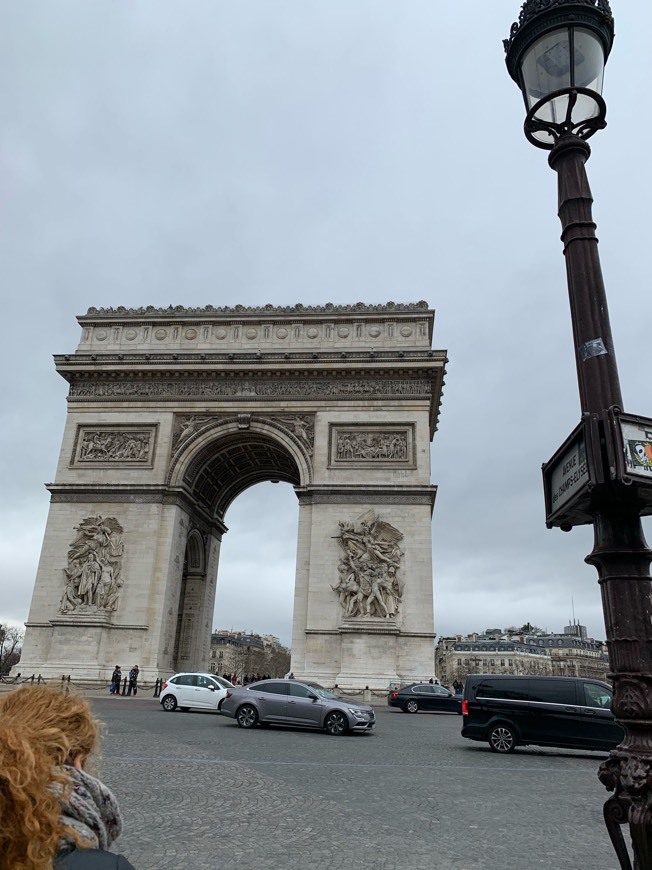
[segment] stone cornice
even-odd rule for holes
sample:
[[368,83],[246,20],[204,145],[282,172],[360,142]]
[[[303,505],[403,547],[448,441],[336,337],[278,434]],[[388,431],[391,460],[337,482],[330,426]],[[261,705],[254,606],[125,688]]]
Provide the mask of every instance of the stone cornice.
[[269,304],[262,306],[222,306],[186,307],[181,305],[164,307],[146,306],[128,308],[123,306],[104,308],[90,307],[85,315],[81,315],[77,318],[80,323],[93,322],[100,320],[121,320],[134,318],[186,320],[191,319],[212,320],[226,318],[230,320],[255,318],[260,319],[279,318],[334,317],[340,315],[353,316],[357,315],[388,316],[405,313],[432,313],[427,302],[421,301],[414,303],[396,303],[391,301],[384,304],[375,305],[360,302],[348,305],[328,303],[323,305],[309,306],[298,304],[291,306],[276,306]]
[[413,367],[415,363],[429,365],[447,363],[447,350],[418,349],[401,351],[376,350],[337,352],[296,352],[292,353],[270,352],[240,352],[230,353],[208,352],[161,352],[157,353],[79,352],[72,354],[54,354],[54,360],[58,371],[63,374],[67,369],[109,367],[117,369],[138,367],[143,368],[163,368],[178,369],[191,365],[193,370],[212,370],[217,366],[223,366],[230,370],[244,366],[252,367],[252,372],[269,365],[277,366],[284,374],[288,371],[299,372],[297,365],[307,366],[311,373],[322,364],[327,365],[329,370],[337,373],[352,365],[379,366]]
[[[66,616],[60,615],[48,621],[47,626],[81,627],[99,627],[103,629],[112,630],[149,631],[149,625],[145,624],[122,624],[96,618],[90,618],[76,615]],[[28,627],[41,624],[37,623],[30,623],[28,622],[24,624]]]
[[431,640],[435,640],[437,636],[436,633],[430,633],[405,631],[401,628],[374,629],[369,630],[363,623],[359,627],[350,625],[336,629],[305,629],[305,635],[339,636],[343,633],[376,633],[399,634],[403,637]]
[[50,483],[45,485],[51,496],[51,503],[70,503],[83,504],[87,503],[134,504],[151,504],[176,505],[190,515],[204,531],[209,531],[219,538],[228,530],[226,526],[203,509],[198,501],[185,490],[164,485],[98,484],[60,484]]
[[437,493],[437,485],[421,486],[388,486],[358,485],[348,487],[340,486],[318,485],[304,488],[295,488],[300,504],[339,504],[366,505],[374,506],[381,505],[418,504],[430,506],[432,514]]

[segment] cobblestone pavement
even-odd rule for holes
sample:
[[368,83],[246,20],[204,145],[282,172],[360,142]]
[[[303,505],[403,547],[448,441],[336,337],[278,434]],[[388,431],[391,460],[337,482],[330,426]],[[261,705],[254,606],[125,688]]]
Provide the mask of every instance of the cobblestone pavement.
[[276,727],[243,731],[231,720],[209,712],[164,713],[155,699],[139,698],[97,698],[93,707],[107,725],[101,776],[117,794],[125,819],[125,833],[115,848],[127,855],[138,870],[194,870],[251,867],[261,870],[427,870],[501,870],[524,867],[563,870],[615,870],[617,864],[603,825],[601,809],[607,794],[595,776],[601,754],[523,748],[508,756],[493,755],[485,745],[460,738],[461,717],[421,713],[411,716],[380,706],[376,734],[340,737]]

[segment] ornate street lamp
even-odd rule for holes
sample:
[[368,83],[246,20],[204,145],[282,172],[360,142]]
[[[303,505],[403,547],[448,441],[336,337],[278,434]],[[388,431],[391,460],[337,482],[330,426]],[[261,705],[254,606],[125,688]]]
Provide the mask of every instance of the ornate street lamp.
[[614,24],[608,0],[526,0],[505,44],[507,69],[520,88],[526,105],[525,135],[535,146],[549,150],[549,165],[558,173],[559,215],[561,221],[582,417],[581,422],[543,468],[547,526],[569,531],[576,524],[594,525],[594,550],[585,560],[597,568],[602,595],[611,677],[614,685],[613,712],[625,732],[624,740],[600,767],[598,777],[613,795],[604,805],[605,822],[622,869],[633,869],[620,825],[629,824],[636,870],[652,870],[652,581],[648,572],[652,555],[644,539],[640,516],[652,513],[652,419],[624,414],[623,405],[592,213],[592,197],[584,165],[591,151],[586,140],[605,125],[606,107],[601,95],[604,67],[613,43]]

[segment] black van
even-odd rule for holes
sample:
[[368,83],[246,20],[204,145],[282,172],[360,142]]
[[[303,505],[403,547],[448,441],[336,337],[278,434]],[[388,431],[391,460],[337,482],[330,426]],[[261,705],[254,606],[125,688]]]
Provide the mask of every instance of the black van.
[[608,751],[615,748],[623,739],[624,733],[611,712],[612,690],[607,683],[595,679],[581,678],[479,674],[466,676],[462,706],[463,724],[461,734],[468,739],[488,742],[493,752],[511,753],[517,745],[534,745]]

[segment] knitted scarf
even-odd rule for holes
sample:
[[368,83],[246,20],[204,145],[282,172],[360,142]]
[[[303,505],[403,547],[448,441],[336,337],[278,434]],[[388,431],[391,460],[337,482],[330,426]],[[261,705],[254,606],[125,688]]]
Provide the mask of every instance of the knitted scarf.
[[72,782],[72,786],[67,795],[61,797],[61,805],[62,809],[61,820],[65,828],[59,847],[60,853],[69,851],[78,845],[71,834],[72,830],[81,837],[84,847],[105,850],[118,838],[122,829],[122,820],[115,796],[102,782],[84,771],[65,765],[64,769]]

